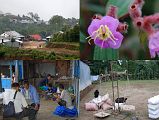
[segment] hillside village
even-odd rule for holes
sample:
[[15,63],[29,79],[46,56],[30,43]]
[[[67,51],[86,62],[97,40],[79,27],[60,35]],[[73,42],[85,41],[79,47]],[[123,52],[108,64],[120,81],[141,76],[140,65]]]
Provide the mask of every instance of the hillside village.
[[[54,16],[48,21],[41,20],[37,13],[35,13],[29,12],[28,15],[21,15],[23,16],[18,15],[14,15],[10,13],[4,13],[0,11],[0,48],[3,49],[2,46],[7,47],[9,47],[9,49],[17,48],[20,50],[24,50],[33,49],[37,50],[41,52],[46,52],[50,53],[51,52],[64,55],[69,55],[73,56],[71,55],[79,56],[79,42],[79,20],[74,18],[64,18],[61,16],[56,15]],[[8,49],[7,52],[5,53],[8,53]]]

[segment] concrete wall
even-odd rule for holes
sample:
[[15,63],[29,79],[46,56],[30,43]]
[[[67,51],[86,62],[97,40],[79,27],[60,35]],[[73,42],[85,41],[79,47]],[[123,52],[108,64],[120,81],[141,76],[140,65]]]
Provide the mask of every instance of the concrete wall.
[[50,75],[55,76],[56,73],[55,68],[55,63],[39,63],[41,64],[36,64],[36,73],[39,73],[43,75],[46,74],[47,75],[48,74],[52,74]]

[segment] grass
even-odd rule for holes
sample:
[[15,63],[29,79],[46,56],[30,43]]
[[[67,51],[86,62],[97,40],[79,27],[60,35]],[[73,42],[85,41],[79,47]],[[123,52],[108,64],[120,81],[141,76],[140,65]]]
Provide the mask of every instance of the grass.
[[70,59],[70,60],[73,59],[78,59],[78,56],[74,55],[57,54],[53,53],[55,52],[50,52],[50,53],[45,51],[33,50],[24,50],[17,48],[9,47],[1,45],[0,46],[0,57],[2,58],[17,59],[22,59],[26,60],[24,59],[39,60],[58,60],[56,59],[62,60],[60,59],[64,60],[67,59],[65,60]]
[[[123,86],[127,84],[129,84],[131,86],[132,85],[136,85],[136,84],[140,85],[141,83],[141,85],[145,84],[146,85],[150,84],[154,84],[154,85],[159,83],[159,80],[128,80],[130,81],[124,80],[120,80],[118,81],[119,85],[120,87],[120,85]],[[112,85],[112,82],[110,81],[105,82],[101,83],[104,84],[109,87],[113,86]],[[93,83],[96,84],[97,84],[97,82]],[[114,83],[115,84],[116,84],[115,80]],[[98,84],[100,84],[99,82]]]
[[79,43],[75,42],[52,42],[48,43],[49,44],[45,47],[52,48],[63,48],[71,50],[79,50],[80,48],[80,47]]

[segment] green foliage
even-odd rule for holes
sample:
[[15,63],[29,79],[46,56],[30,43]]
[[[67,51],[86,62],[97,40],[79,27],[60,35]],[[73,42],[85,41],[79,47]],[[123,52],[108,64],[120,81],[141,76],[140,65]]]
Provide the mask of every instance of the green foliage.
[[91,75],[98,75],[102,73],[102,74],[106,74],[105,73],[106,68],[108,70],[110,66],[109,61],[106,61],[102,60],[104,61],[100,61],[96,60],[98,61],[89,61],[89,65],[88,63],[89,67],[90,65]]
[[129,61],[128,64],[128,70],[129,74],[133,75],[132,76],[132,79],[136,79],[143,80],[148,79],[146,80],[151,79],[158,79],[159,77],[159,61],[151,60],[152,61],[147,60],[145,61]]
[[[70,42],[72,43],[64,42],[49,42],[46,47],[48,48],[64,48],[70,50],[78,50],[79,52],[79,43],[75,42],[76,43]],[[63,47],[61,47],[61,46],[62,46]]]
[[109,6],[112,5],[119,7],[118,8],[118,17],[120,17],[128,13],[128,6],[130,6],[130,4],[134,1],[130,0],[109,0],[106,6],[106,10],[108,10]]
[[96,46],[95,45],[94,54],[94,58],[92,59],[97,60],[116,60],[118,57],[118,50],[112,49],[101,49],[100,47]]
[[86,61],[86,63],[90,66],[91,74],[92,75],[98,75],[102,73],[102,74],[109,73],[109,71],[111,71],[122,72],[126,70],[128,71],[129,79],[134,80],[152,80],[159,79],[159,61],[157,60],[137,60],[133,61],[121,60],[121,64],[119,64],[119,61],[105,61],[99,60],[101,61]]
[[2,45],[0,45],[0,57],[3,57],[11,59],[22,59],[37,60],[49,60],[64,59],[62,60],[67,59],[76,59],[80,56],[71,55],[59,54],[55,54],[52,50],[52,52],[41,51],[35,50],[24,50],[17,48],[9,47]]
[[[39,34],[44,38],[57,32],[61,30],[66,26],[72,27],[76,25],[78,23],[78,19],[73,18],[69,19],[71,18],[66,19],[61,16],[53,16],[49,21],[50,24],[44,24],[46,23],[42,20],[40,21],[38,14],[30,12],[27,14],[30,16],[27,16],[23,15],[22,17],[13,15],[9,16],[0,16],[0,34],[4,33],[3,32],[12,30],[16,31],[25,36],[33,34]],[[34,22],[36,22],[34,23],[20,23],[21,20],[28,20]],[[9,20],[12,20],[16,18],[17,20],[17,22],[12,22]],[[40,23],[36,23],[37,22],[41,22]]]
[[120,65],[118,61],[113,61],[112,66],[112,71],[121,72],[127,70],[128,64],[129,63],[125,60],[122,60]]
[[54,34],[52,40],[50,41],[55,42],[79,42],[79,25],[76,25],[72,28],[67,29],[69,28],[63,28],[67,31],[62,32],[64,33],[59,32]]

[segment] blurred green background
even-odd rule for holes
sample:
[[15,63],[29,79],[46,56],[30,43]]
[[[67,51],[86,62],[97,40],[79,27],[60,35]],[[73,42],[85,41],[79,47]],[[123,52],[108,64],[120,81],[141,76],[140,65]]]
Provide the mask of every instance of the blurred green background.
[[[96,60],[108,60],[127,59],[135,60],[146,59],[151,59],[150,56],[148,46],[147,34],[143,31],[139,30],[133,26],[132,21],[128,15],[128,8],[134,0],[81,0],[80,7],[80,45],[81,59]],[[127,22],[128,26],[128,30],[127,32],[122,35],[124,35],[124,39],[120,48],[115,50],[116,49],[102,49],[97,46],[93,44],[93,40],[90,46],[85,38],[89,36],[87,32],[88,27],[91,22],[93,15],[98,14],[105,15],[109,5],[114,5],[118,7],[118,17],[121,22]],[[145,0],[145,3],[142,10],[142,15],[150,15],[159,12],[159,0]],[[159,58],[154,58],[157,59]]]

